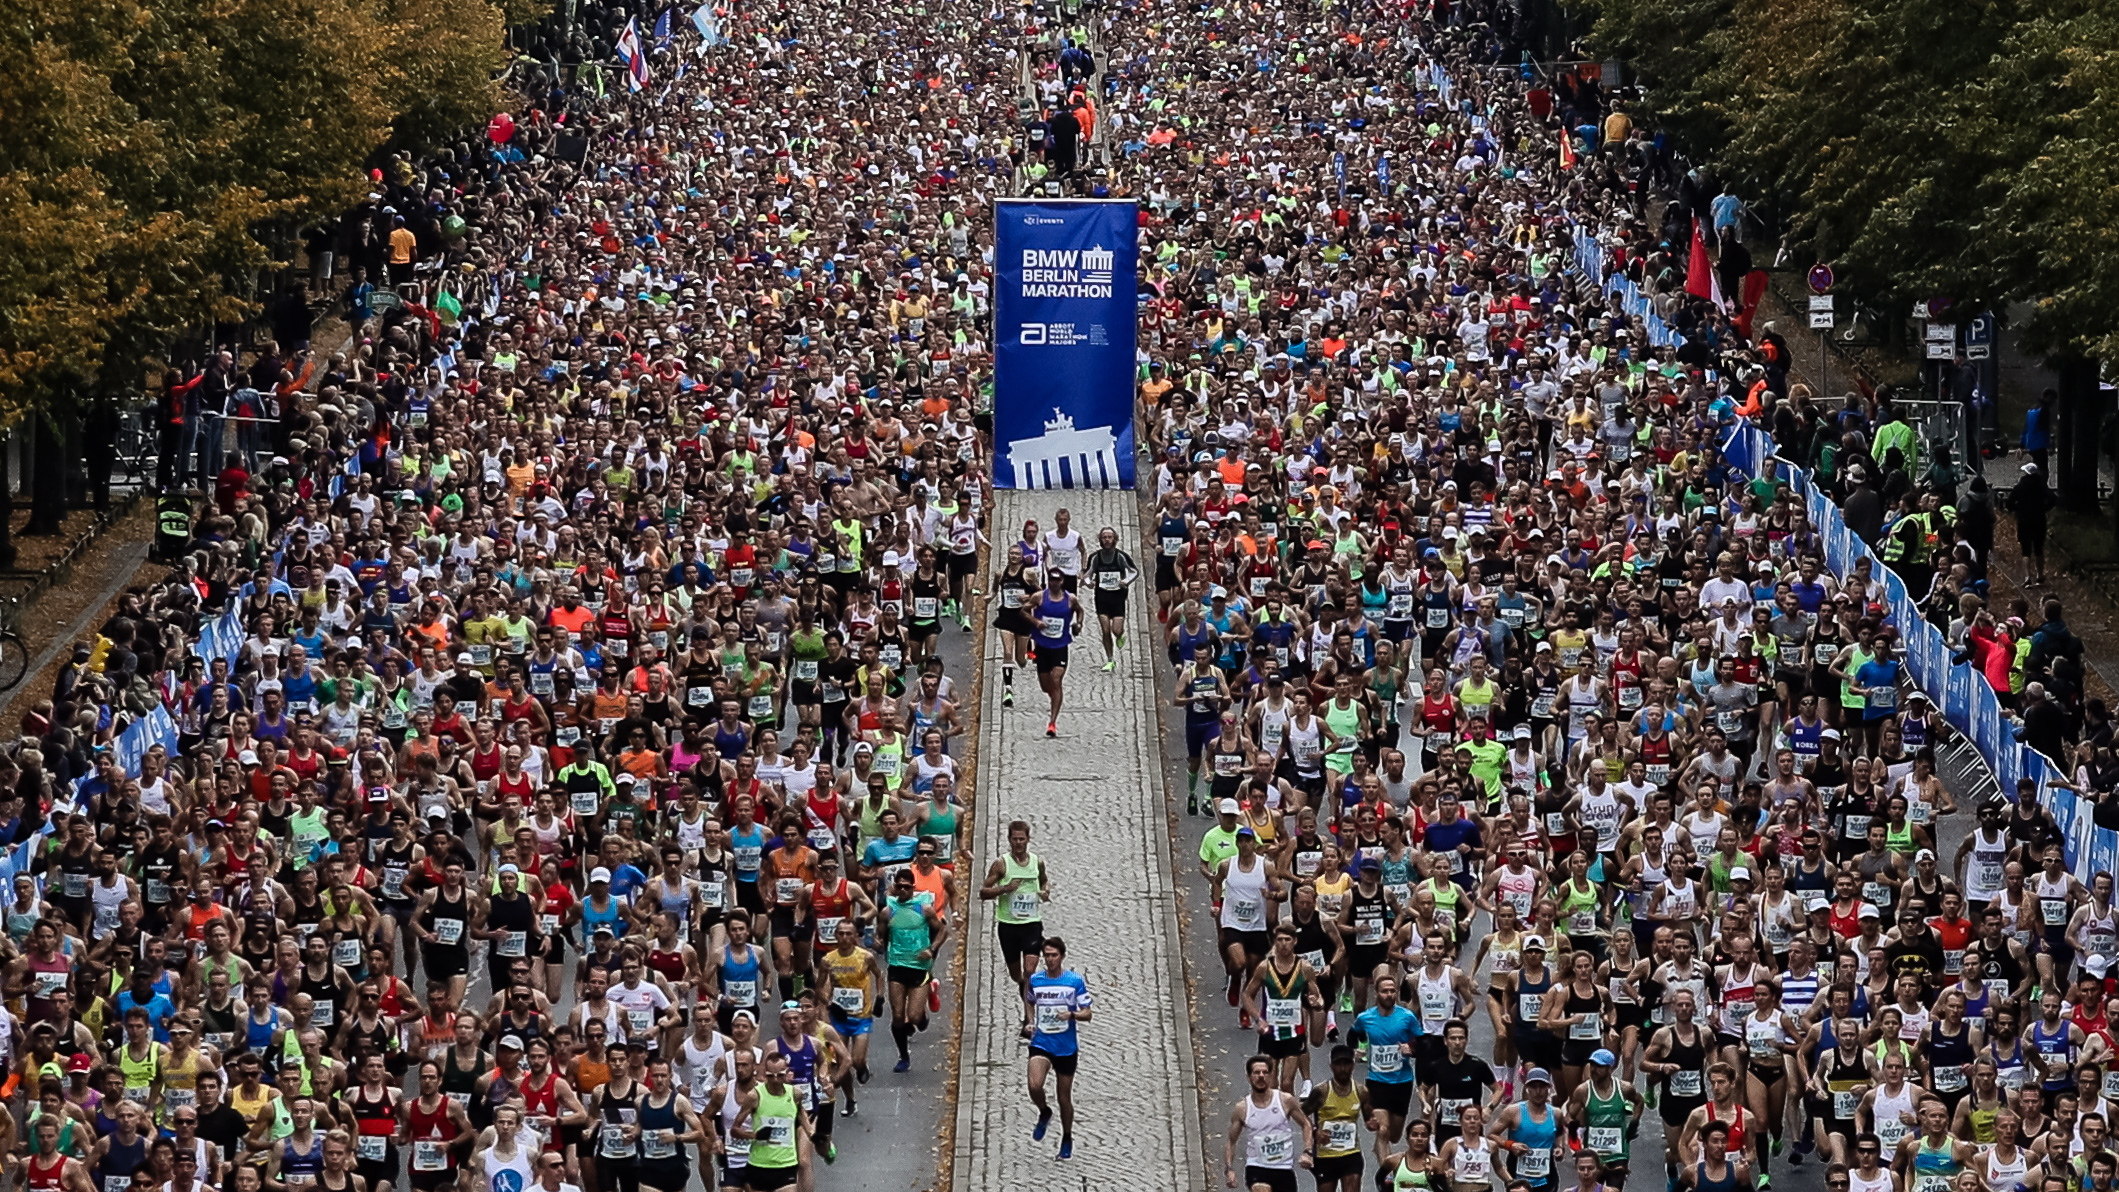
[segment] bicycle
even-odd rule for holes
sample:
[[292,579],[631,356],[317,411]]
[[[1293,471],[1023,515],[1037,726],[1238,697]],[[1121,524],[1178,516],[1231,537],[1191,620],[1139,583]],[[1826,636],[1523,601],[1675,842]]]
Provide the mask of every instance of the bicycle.
[[20,598],[10,598],[0,609],[0,692],[12,691],[24,681],[28,674],[30,659],[29,648],[18,627],[22,604]]

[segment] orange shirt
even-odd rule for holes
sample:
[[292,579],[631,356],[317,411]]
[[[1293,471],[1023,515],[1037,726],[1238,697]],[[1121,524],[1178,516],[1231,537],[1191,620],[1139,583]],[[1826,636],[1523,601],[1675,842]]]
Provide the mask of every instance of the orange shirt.
[[915,891],[932,895],[936,907],[946,912],[949,906],[949,883],[951,875],[948,869],[938,864],[925,875],[915,863],[906,870],[913,875]]
[[554,627],[566,630],[569,634],[577,636],[593,621],[595,614],[584,604],[570,610],[562,606],[555,606],[547,613],[547,619]]

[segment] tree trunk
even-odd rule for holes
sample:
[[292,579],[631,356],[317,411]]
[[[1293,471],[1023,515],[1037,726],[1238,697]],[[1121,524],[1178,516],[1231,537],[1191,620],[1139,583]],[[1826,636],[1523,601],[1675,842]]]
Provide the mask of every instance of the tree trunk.
[[2057,468],[2057,496],[2061,507],[2077,511],[2095,511],[2098,505],[2099,452],[2102,424],[2105,415],[2096,362],[2070,353],[2052,361],[2059,383],[2058,417],[2054,444]]
[[13,486],[11,459],[11,433],[0,432],[0,568],[12,569],[17,559],[17,551],[12,542]]
[[47,536],[59,534],[64,517],[65,507],[66,440],[62,438],[50,415],[35,417],[31,477],[31,513],[26,532],[32,535]]

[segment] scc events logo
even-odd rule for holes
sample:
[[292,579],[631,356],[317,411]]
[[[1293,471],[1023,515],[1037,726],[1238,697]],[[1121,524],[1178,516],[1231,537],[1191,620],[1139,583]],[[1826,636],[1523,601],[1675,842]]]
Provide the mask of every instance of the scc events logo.
[[1045,216],[1034,214],[1028,214],[1023,217],[1023,226],[1046,226],[1063,225],[1067,222],[1063,218]]

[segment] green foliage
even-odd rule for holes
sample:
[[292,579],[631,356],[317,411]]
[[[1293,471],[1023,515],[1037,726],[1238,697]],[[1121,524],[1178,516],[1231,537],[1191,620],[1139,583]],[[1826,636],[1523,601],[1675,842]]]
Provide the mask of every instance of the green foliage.
[[2090,0],[1587,0],[1597,13],[1596,48],[1625,58],[1644,83],[1659,121],[1676,132],[1689,154],[1780,213],[1802,255],[1834,261],[1845,284],[1873,301],[1902,303],[1944,295],[1968,310],[2024,298],[2038,303],[2038,335],[2051,347],[2101,353],[2119,344],[2119,81],[2119,9]]
[[482,0],[0,0],[0,424],[73,391],[131,391],[145,366],[182,329],[243,314],[251,278],[303,223],[343,209],[364,190],[363,163],[391,138],[415,145],[482,119],[499,102],[495,74],[506,60],[498,7]]

